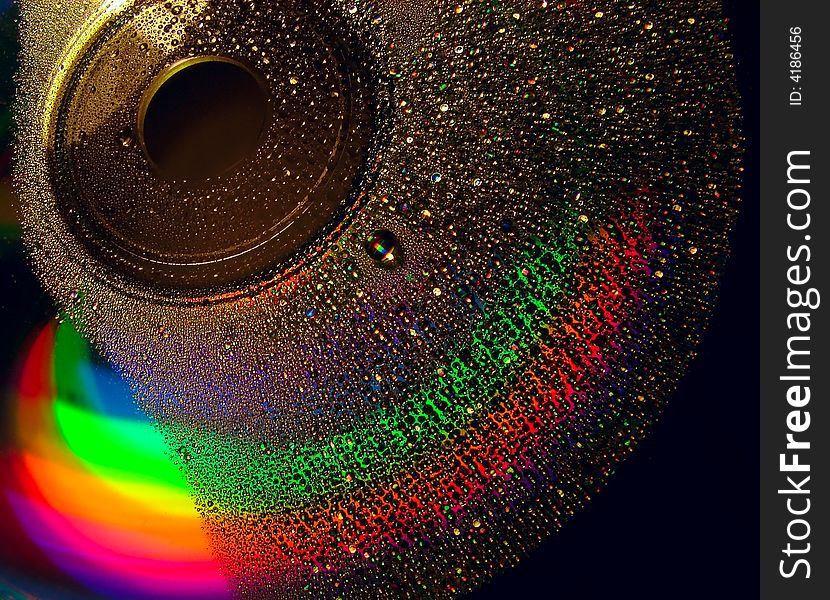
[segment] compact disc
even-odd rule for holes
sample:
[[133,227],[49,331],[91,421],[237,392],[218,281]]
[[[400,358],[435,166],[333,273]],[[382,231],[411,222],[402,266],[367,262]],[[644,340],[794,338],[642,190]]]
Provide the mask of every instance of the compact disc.
[[648,431],[693,355],[715,297],[736,209],[742,151],[732,53],[718,1],[593,3],[547,0],[418,3],[401,0],[193,0],[101,2],[68,7],[31,0],[24,2],[20,165],[26,237],[39,278],[76,328],[128,383],[140,408],[153,419],[188,483],[215,555],[239,597],[330,598],[449,597],[473,590],[518,560],[585,506]]

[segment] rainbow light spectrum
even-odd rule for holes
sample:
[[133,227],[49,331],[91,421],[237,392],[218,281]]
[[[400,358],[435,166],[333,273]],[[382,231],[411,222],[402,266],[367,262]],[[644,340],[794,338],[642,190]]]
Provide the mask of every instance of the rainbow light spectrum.
[[[86,344],[68,323],[43,326],[23,352],[18,372],[8,393],[10,401],[11,446],[1,455],[3,539],[12,541],[6,549],[30,546],[41,559],[65,575],[88,592],[119,598],[226,598],[225,582],[207,548],[208,544],[184,481],[165,453],[164,441],[148,420],[133,409],[128,389],[113,373],[92,361]],[[52,589],[47,597],[56,598]]]
[[[5,400],[0,409],[0,597],[20,599],[127,598],[196,598],[209,600],[229,597],[225,580],[211,554],[185,482],[167,456],[163,440],[147,418],[134,408],[129,388],[112,371],[94,361],[88,346],[68,322],[54,322],[35,328],[17,354],[16,368],[3,376]],[[11,110],[5,89],[0,102],[0,235],[4,244],[0,251],[13,261],[19,245],[19,229],[10,174]],[[17,51],[11,2],[0,0],[0,27],[4,27],[0,55],[5,69]],[[16,325],[7,321],[6,326],[25,331],[25,318]]]

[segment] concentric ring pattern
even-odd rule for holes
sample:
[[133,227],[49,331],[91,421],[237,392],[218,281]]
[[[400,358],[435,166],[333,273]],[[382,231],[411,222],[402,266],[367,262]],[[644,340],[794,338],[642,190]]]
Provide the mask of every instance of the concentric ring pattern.
[[[189,484],[214,550],[239,596],[293,598],[448,597],[472,590],[523,556],[589,501],[649,429],[691,357],[709,314],[736,209],[741,150],[732,58],[718,1],[698,0],[665,2],[520,0],[472,2],[227,0],[105,3],[103,7],[70,8],[57,20],[50,6],[24,2],[24,62],[21,109],[26,236],[41,279],[78,328],[130,384],[141,408],[153,417]],[[213,55],[220,46],[231,60],[248,63],[279,55],[303,65],[304,22],[337,22],[365,65],[365,95],[373,99],[369,147],[329,225],[309,234],[291,257],[275,254],[264,271],[237,265],[239,277],[213,264],[220,286],[204,285],[206,266],[198,269],[198,287],[143,277],[105,240],[90,244],[61,207],[67,182],[52,176],[71,70],[113,28],[152,11],[155,26],[144,31],[159,57]],[[173,227],[222,240],[221,217],[203,217],[200,206],[226,211],[229,228],[240,218],[227,204],[192,202],[197,195],[233,197],[236,173],[190,188],[169,188],[163,202],[190,207]],[[296,169],[286,154],[240,167],[264,169],[274,176]],[[230,25],[255,21],[295,25],[253,34]],[[266,79],[275,97],[303,81],[300,73],[286,73],[289,82]],[[282,180],[257,191],[262,202],[281,201]],[[307,98],[324,97],[309,76]],[[154,58],[147,70],[166,68]]]

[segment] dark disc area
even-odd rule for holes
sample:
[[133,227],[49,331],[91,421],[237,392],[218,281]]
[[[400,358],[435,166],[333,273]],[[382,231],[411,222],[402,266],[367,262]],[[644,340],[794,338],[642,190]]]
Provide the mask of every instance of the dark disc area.
[[140,129],[142,141],[149,158],[159,169],[163,176],[175,179],[200,180],[219,175],[236,165],[256,149],[266,122],[268,107],[266,91],[255,76],[241,64],[216,58],[204,58],[179,64],[153,88],[140,120]]

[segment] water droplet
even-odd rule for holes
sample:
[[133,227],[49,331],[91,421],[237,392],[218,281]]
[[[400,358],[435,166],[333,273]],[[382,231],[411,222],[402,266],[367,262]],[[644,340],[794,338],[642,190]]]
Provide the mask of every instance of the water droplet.
[[121,131],[119,138],[119,141],[122,146],[126,148],[132,147],[134,142],[134,138],[133,133],[131,128],[126,128]]
[[388,267],[394,267],[399,265],[402,258],[402,254],[399,243],[394,234],[386,230],[375,230],[367,239],[366,246],[366,250],[371,259],[381,266]]

